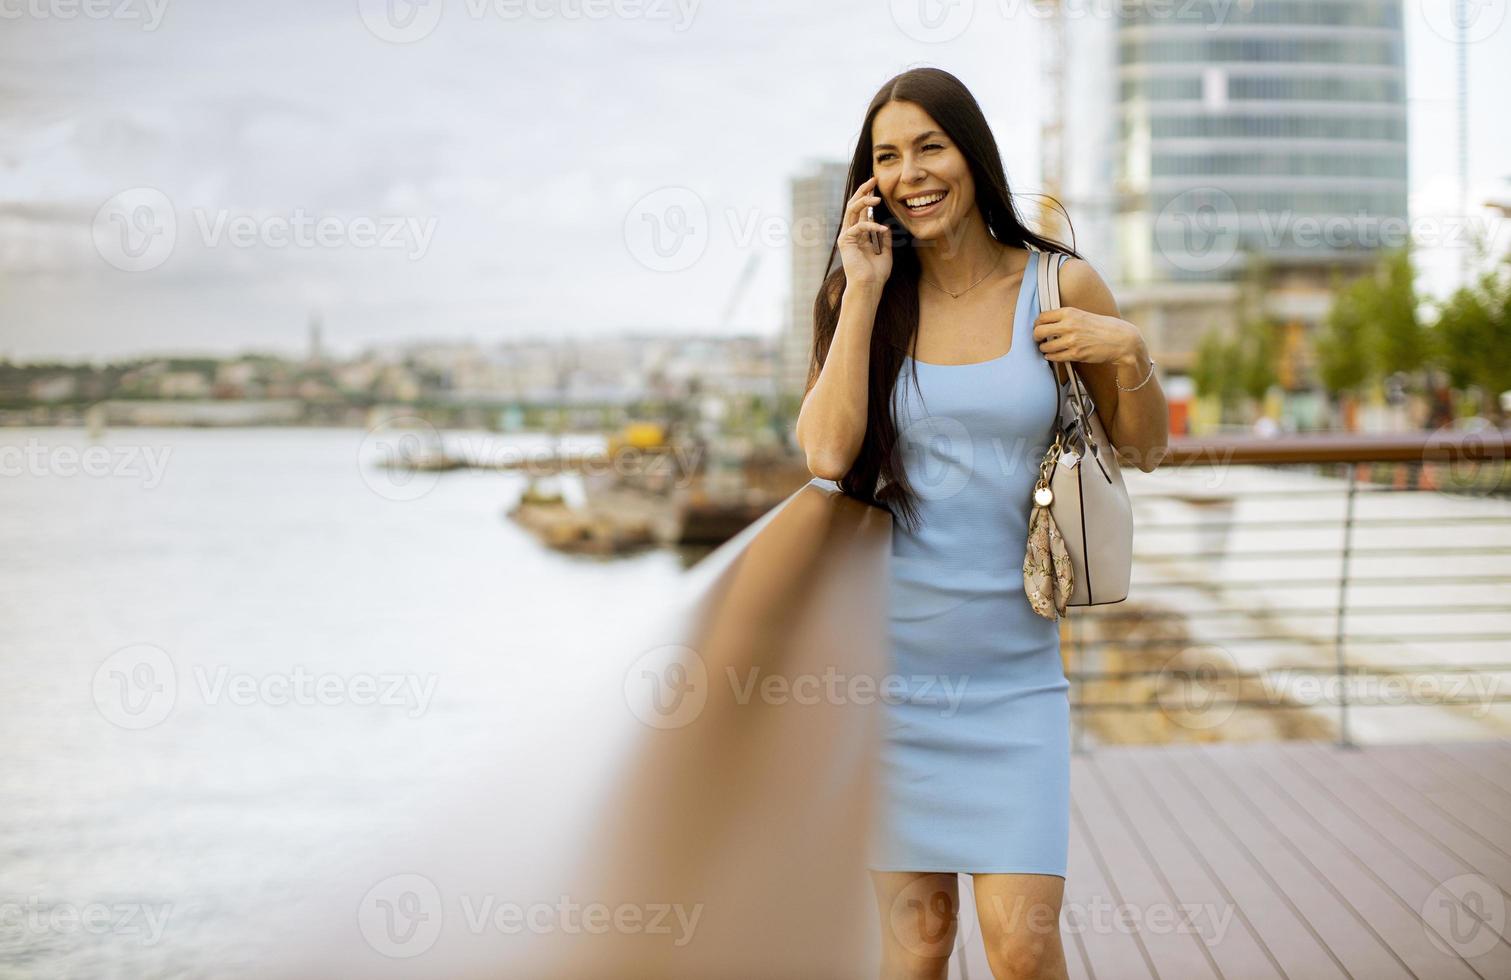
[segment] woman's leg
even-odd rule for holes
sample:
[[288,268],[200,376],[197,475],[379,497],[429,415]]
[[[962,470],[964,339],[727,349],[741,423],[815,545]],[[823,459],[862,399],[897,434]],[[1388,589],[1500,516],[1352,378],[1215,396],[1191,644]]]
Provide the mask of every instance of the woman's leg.
[[1067,980],[1067,969],[1059,922],[1065,880],[1057,875],[1024,873],[1020,874],[981,874],[973,876],[975,901],[988,963],[996,980],[1031,978],[1038,980]]
[[956,937],[959,906],[958,877],[954,872],[915,872],[871,871],[878,904],[882,941],[882,980],[942,980],[947,977],[949,957]]

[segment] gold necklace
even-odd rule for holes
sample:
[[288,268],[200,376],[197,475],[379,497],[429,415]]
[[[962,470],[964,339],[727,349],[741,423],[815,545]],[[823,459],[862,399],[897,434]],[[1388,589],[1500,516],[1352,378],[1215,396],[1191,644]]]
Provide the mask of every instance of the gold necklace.
[[1004,248],[999,252],[999,257],[989,271],[976,281],[958,292],[953,292],[939,285],[920,272],[920,278],[927,283],[957,299],[966,292],[978,285],[991,275],[1000,264],[1008,249]]

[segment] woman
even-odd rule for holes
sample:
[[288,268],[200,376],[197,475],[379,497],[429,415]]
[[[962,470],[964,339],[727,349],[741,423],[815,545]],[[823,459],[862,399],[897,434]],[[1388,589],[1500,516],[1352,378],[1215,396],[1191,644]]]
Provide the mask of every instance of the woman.
[[[970,873],[988,960],[996,977],[1066,977],[1058,923],[1066,870],[1069,816],[1069,708],[1057,624],[1034,613],[1023,590],[1022,570],[1033,482],[1050,437],[1058,400],[1051,361],[1073,362],[1120,457],[1150,472],[1167,440],[1167,407],[1139,329],[1121,318],[1106,283],[1072,249],[1027,229],[1014,208],[998,149],[978,104],[958,79],[940,69],[906,71],[884,85],[870,104],[852,164],[837,246],[842,265],[829,275],[815,302],[814,357],[796,432],[813,474],[893,513],[890,680],[906,680],[907,695],[887,698],[880,825],[873,834],[871,867],[882,924],[884,977],[944,977],[956,935],[957,873]],[[1037,249],[1068,253],[1060,274],[1062,309],[1040,314],[1034,284]]]

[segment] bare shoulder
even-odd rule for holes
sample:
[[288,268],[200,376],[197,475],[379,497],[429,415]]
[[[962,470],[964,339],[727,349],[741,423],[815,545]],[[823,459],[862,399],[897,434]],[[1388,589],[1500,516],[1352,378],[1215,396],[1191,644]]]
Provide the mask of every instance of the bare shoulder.
[[1069,257],[1061,264],[1060,283],[1062,304],[1096,313],[1117,316],[1119,312],[1114,295],[1102,277],[1090,263],[1081,258]]

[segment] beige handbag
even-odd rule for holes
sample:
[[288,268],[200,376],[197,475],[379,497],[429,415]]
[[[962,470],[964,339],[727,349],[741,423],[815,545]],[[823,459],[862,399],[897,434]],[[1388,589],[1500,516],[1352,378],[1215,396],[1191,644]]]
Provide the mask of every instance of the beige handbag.
[[[1052,620],[1064,614],[1066,607],[1117,603],[1127,598],[1131,578],[1133,525],[1131,506],[1113,445],[1106,435],[1089,394],[1070,362],[1050,361],[1055,374],[1059,405],[1053,439],[1040,465],[1039,477],[1034,489],[1024,565],[1024,588],[1036,613]],[[1059,269],[1066,256],[1057,252],[1040,252],[1037,287],[1041,312],[1059,308]]]

